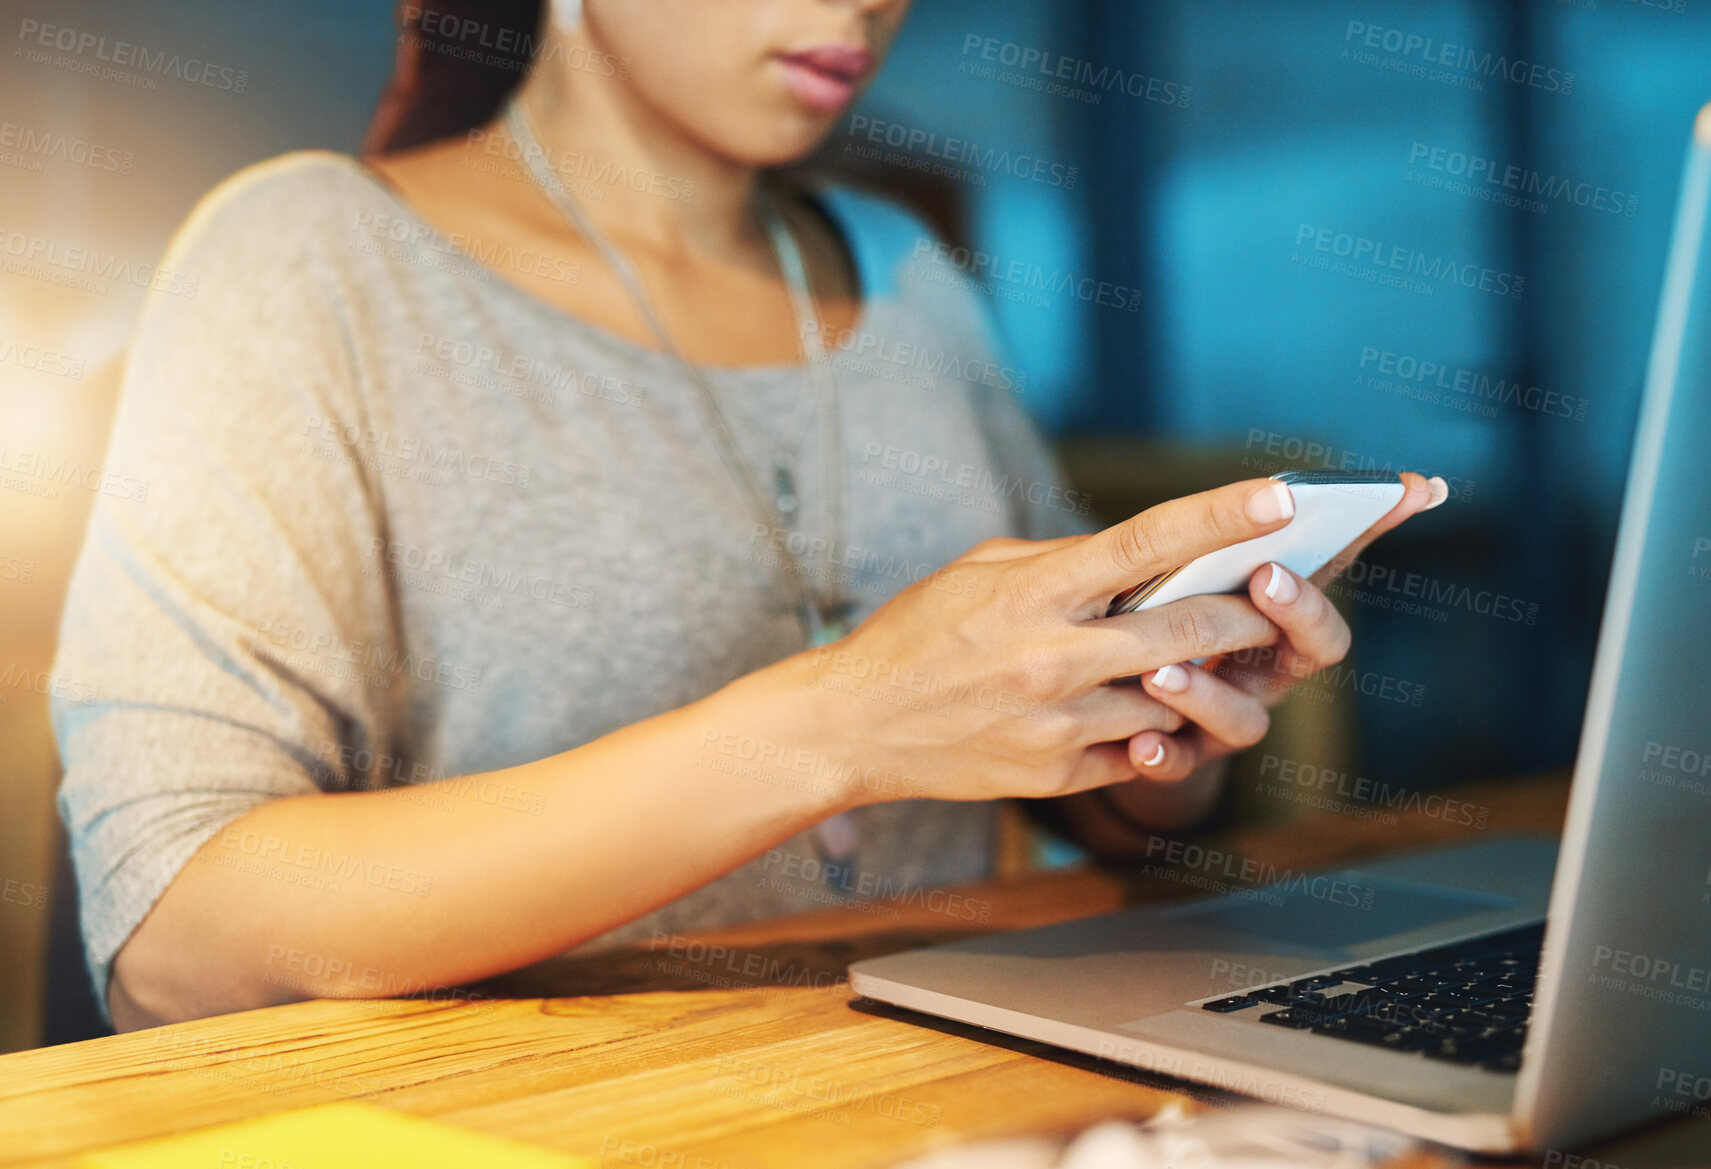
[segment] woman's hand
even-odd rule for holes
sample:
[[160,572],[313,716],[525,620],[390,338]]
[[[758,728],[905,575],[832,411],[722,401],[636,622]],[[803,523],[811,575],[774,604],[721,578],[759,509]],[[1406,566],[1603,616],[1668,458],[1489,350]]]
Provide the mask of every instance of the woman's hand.
[[1186,660],[1162,667],[1142,679],[1145,691],[1185,720],[1177,730],[1150,729],[1129,739],[1129,759],[1140,779],[1110,793],[1121,811],[1137,820],[1165,825],[1195,818],[1215,797],[1221,769],[1207,766],[1259,742],[1269,728],[1269,713],[1297,684],[1344,659],[1350,645],[1350,629],[1321,588],[1344,571],[1373,540],[1419,512],[1440,505],[1448,495],[1442,478],[1430,479],[1411,472],[1402,475],[1407,490],[1399,503],[1347,550],[1308,581],[1277,564],[1263,566],[1249,581],[1248,596],[1257,610],[1282,632],[1275,644],[1233,654],[1208,670]]
[[[1138,684],[1105,685],[1174,663],[1271,645],[1282,636],[1280,627],[1248,597],[1195,596],[1158,609],[1105,617],[1110,598],[1142,579],[1283,526],[1295,510],[1286,484],[1255,479],[1159,505],[1095,535],[1040,542],[991,540],[892,598],[847,638],[780,662],[775,677],[820,696],[801,731],[812,748],[856,772],[893,776],[883,792],[857,782],[850,793],[851,804],[900,795],[953,799],[1056,796],[1132,779],[1141,773],[1130,747],[1138,735],[1170,735],[1183,729],[1187,716]],[[1198,693],[1172,699],[1194,710]],[[1230,733],[1215,719],[1215,733]]]

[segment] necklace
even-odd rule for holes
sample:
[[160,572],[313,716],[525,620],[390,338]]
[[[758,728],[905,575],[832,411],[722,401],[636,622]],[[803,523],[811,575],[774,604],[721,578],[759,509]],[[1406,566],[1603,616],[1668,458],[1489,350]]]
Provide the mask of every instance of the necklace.
[[[745,456],[719,403],[719,396],[705,370],[688,360],[672,341],[629,258],[599,230],[550,169],[520,95],[508,102],[504,120],[536,185],[613,269],[662,352],[674,359],[696,390],[698,402],[728,469],[741,486],[757,519],[768,529],[792,535],[800,501],[795,478],[795,457],[815,412],[824,417],[825,447],[821,530],[829,553],[836,550],[841,518],[842,454],[836,379],[821,340],[805,267],[794,237],[770,194],[760,200],[762,217],[791,298],[798,333],[815,391],[803,415],[803,434],[790,443],[774,443],[770,498],[759,486],[760,478]],[[851,604],[840,597],[828,563],[825,589],[814,589],[785,539],[780,561],[789,603],[798,611],[809,645],[816,646],[838,639],[848,632]]]
[[[672,342],[631,262],[594,224],[548,166],[519,93],[507,103],[505,118],[508,132],[518,143],[533,181],[614,270],[661,349],[677,362],[696,390],[704,418],[713,431],[726,466],[741,485],[757,518],[771,531],[795,531],[789,521],[800,508],[794,476],[794,448],[800,446],[816,407],[824,420],[825,438],[822,531],[829,552],[837,548],[841,517],[842,452],[836,378],[820,338],[815,311],[804,264],[794,238],[770,195],[761,202],[770,241],[789,289],[796,323],[815,391],[803,423],[803,434],[791,446],[774,445],[771,500],[764,494],[719,405],[718,394],[704,370],[688,360]],[[827,589],[812,590],[787,541],[780,559],[790,602],[798,611],[808,643],[816,647],[838,639],[848,632],[851,605],[836,594],[834,573],[826,571]],[[826,880],[834,883],[834,873],[846,873],[859,845],[859,835],[850,814],[840,812],[815,825],[814,837]]]

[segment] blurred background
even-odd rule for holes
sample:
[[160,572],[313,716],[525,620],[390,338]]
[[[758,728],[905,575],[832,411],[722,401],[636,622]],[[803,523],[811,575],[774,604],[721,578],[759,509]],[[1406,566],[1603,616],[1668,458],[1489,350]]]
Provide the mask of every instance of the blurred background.
[[[1258,751],[1409,788],[1567,766],[1573,754],[1685,143],[1695,110],[1711,96],[1711,5],[1702,0],[1151,0],[919,0],[891,61],[870,94],[827,142],[822,161],[916,197],[961,246],[947,261],[989,290],[1032,410],[1105,520],[1216,482],[1300,466],[1418,468],[1451,480],[1450,503],[1383,544],[1336,594],[1356,630],[1356,658],[1331,689]],[[64,587],[96,492],[130,489],[98,474],[125,348],[144,290],[126,267],[153,264],[198,196],[241,166],[296,148],[355,151],[391,65],[396,35],[388,0],[128,0],[10,0],[0,61],[0,795],[0,1051],[76,1036],[43,1022],[85,990],[74,954],[60,953],[48,980],[48,946],[65,946],[72,898],[53,802],[58,773],[47,716],[49,669]],[[99,252],[110,276],[67,285],[42,258],[76,247]],[[201,63],[184,76],[113,65],[118,41]]]

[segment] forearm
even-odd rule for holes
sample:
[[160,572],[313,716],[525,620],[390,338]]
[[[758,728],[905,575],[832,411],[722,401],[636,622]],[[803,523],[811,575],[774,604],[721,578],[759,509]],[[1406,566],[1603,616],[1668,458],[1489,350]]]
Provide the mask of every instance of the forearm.
[[[120,1029],[312,997],[373,997],[461,983],[521,966],[592,938],[684,895],[850,804],[845,787],[754,760],[756,743],[775,743],[788,753],[818,750],[819,715],[809,696],[779,685],[762,671],[696,703],[640,722],[566,753],[480,776],[420,785],[405,800],[390,790],[277,799],[246,814],[203,845],[117,956],[109,1002]],[[512,800],[485,799],[506,785],[531,796]]]

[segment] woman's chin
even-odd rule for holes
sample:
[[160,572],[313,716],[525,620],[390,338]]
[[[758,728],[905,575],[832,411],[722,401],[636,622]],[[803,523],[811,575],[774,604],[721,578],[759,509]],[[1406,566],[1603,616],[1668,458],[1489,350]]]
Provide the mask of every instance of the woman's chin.
[[764,131],[735,146],[730,155],[747,165],[764,168],[785,166],[800,161],[814,153],[834,129],[837,121],[836,116],[797,114],[776,121]]
[[802,101],[783,85],[746,86],[739,83],[729,86],[725,100],[697,108],[684,107],[675,94],[658,105],[662,115],[699,142],[703,149],[741,165],[760,168],[786,166],[814,153],[848,114],[854,103],[845,103],[834,109],[816,108]]

